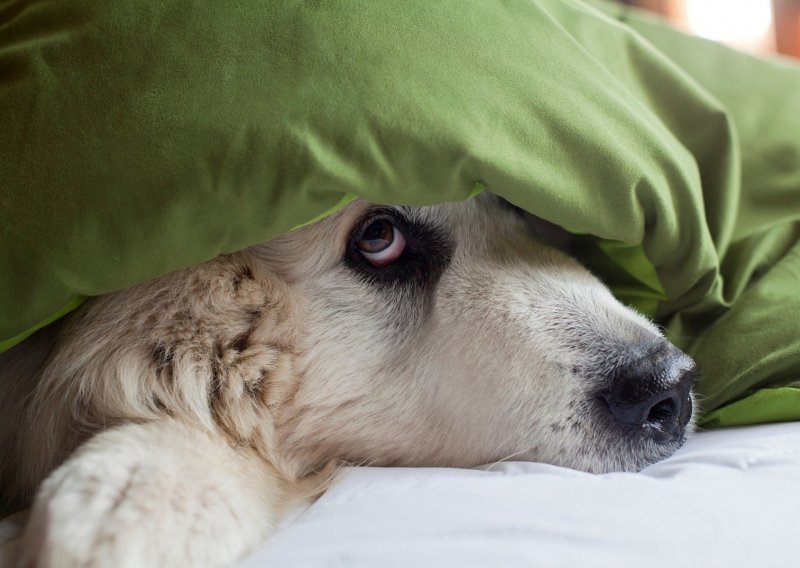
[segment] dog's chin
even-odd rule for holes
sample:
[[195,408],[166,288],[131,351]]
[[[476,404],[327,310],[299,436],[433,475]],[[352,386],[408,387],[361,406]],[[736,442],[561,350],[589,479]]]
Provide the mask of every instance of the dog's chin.
[[631,472],[639,472],[672,456],[681,448],[694,429],[688,424],[679,438],[666,442],[658,441],[649,435],[645,434],[617,438],[605,448],[599,448],[594,451],[592,456],[577,468],[592,473]]
[[632,432],[616,427],[597,429],[593,435],[576,445],[568,443],[563,446],[549,448],[551,452],[538,454],[530,453],[519,459],[528,461],[544,463],[595,474],[601,474],[617,472],[637,472],[673,456],[695,431],[695,423],[692,419],[685,426],[680,436],[668,441],[660,441],[658,436],[654,436],[652,432],[640,431]]
[[639,472],[652,465],[671,457],[682,445],[685,440],[681,440],[667,444],[643,443],[635,446],[621,447],[609,447],[604,450],[598,450],[566,451],[561,455],[552,459],[541,457],[531,456],[528,461],[539,462],[593,474],[603,474],[619,472],[627,472],[632,473]]

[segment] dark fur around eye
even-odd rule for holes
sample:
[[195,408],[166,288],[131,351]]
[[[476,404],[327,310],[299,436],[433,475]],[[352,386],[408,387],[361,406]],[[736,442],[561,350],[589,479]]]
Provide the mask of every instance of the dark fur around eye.
[[[425,288],[434,286],[452,258],[453,243],[442,229],[423,222],[414,220],[400,210],[389,208],[376,208],[356,223],[348,238],[348,244],[343,261],[348,268],[353,271],[366,283],[376,286],[414,286]],[[359,253],[356,244],[366,230],[374,221],[384,219],[393,223],[406,239],[406,247],[399,259],[387,267],[379,268],[374,266]]]

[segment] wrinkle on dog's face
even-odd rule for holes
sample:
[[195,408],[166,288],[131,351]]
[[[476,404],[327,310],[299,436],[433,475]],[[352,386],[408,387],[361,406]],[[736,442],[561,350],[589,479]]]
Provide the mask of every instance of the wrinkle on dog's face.
[[[380,208],[358,201],[332,217],[253,250],[252,254],[289,284],[301,309],[297,368],[302,379],[291,397],[273,409],[279,448],[300,475],[334,459],[376,465],[471,466],[508,458],[541,461],[591,471],[634,470],[672,454],[682,441],[660,445],[618,429],[596,404],[599,379],[623,363],[627,347],[649,341],[664,341],[655,325],[617,302],[601,282],[570,257],[544,244],[532,233],[530,221],[488,194],[463,203],[419,208]],[[352,248],[353,233],[378,212],[402,230],[415,257],[395,273],[367,265]]]

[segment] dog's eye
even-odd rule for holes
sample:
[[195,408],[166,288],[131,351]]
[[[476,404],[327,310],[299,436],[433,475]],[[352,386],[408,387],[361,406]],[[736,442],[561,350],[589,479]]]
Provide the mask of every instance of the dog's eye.
[[360,238],[356,241],[355,246],[362,256],[375,267],[382,268],[394,263],[402,254],[406,246],[406,242],[403,235],[392,222],[386,219],[377,219],[366,227]]

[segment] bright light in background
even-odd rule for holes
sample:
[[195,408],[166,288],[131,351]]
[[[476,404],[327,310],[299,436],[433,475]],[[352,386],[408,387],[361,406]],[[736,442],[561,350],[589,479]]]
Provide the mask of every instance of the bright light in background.
[[772,25],[772,8],[770,0],[685,0],[685,4],[687,23],[693,33],[710,39],[737,44],[755,45],[763,42]]

